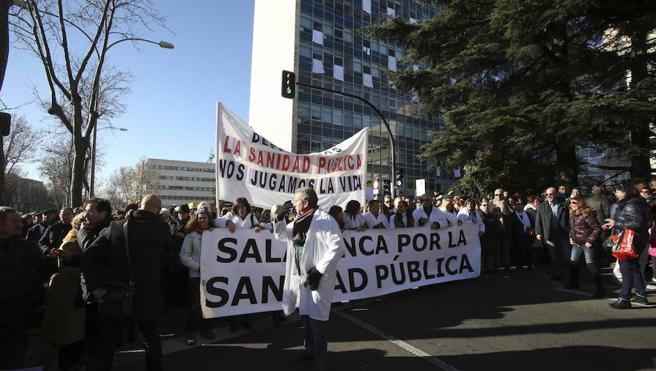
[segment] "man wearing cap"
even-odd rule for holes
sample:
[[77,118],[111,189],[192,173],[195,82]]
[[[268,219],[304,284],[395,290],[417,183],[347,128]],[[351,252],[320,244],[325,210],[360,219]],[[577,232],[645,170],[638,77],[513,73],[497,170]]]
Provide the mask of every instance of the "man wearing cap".
[[43,215],[42,221],[35,224],[28,232],[26,238],[28,240],[36,242],[39,242],[48,227],[56,221],[58,217],[56,209],[47,209],[39,213]]
[[431,197],[424,195],[421,197],[422,205],[412,212],[416,227],[429,227],[433,229],[445,228],[448,227],[448,221],[446,216],[437,206],[433,206]]

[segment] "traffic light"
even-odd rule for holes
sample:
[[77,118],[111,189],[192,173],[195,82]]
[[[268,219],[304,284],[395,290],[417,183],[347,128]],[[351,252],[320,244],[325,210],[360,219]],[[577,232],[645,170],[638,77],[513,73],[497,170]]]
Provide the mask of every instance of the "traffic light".
[[281,93],[283,98],[289,98],[293,99],[295,96],[296,86],[295,73],[288,71],[282,70],[282,82]]
[[390,188],[389,181],[388,181],[384,179],[382,181],[383,195],[387,195],[391,194],[390,192]]
[[396,179],[396,185],[397,187],[401,187],[403,184],[403,171],[402,169],[398,169],[397,168],[395,177]]

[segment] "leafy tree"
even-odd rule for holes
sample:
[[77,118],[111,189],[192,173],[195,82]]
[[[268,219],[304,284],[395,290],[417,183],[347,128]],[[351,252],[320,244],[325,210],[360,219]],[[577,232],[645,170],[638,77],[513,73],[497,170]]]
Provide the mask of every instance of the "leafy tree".
[[[395,19],[369,29],[372,35],[399,45],[407,50],[405,62],[407,67],[393,76],[399,87],[419,93],[425,113],[441,115],[444,127],[434,135],[435,140],[424,147],[422,156],[436,166],[466,168],[465,175],[456,186],[475,194],[481,194],[500,185],[516,190],[540,190],[557,180],[576,184],[582,165],[592,166],[576,156],[577,146],[597,146],[610,149],[625,148],[629,137],[629,121],[650,121],[656,112],[654,104],[647,104],[656,92],[644,81],[627,90],[625,79],[627,57],[612,49],[607,34],[612,24],[605,15],[612,14],[612,9],[601,9],[596,2],[576,0],[551,1],[547,0],[454,0],[450,1],[430,1],[440,9],[434,17],[414,25]],[[415,64],[421,66],[418,70],[409,67]]]

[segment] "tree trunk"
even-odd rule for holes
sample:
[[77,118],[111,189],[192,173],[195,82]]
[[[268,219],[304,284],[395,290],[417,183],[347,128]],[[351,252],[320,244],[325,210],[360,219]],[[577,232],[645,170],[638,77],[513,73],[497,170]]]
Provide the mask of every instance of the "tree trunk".
[[[636,180],[649,181],[651,177],[650,152],[650,121],[646,119],[644,120],[636,120],[631,127],[630,131],[632,148],[630,152],[631,166],[631,177]],[[631,81],[630,85],[632,89],[636,88],[640,82],[644,80],[648,74],[648,63],[646,58],[647,52],[647,39],[648,31],[637,30],[631,37],[632,58],[631,69]]]
[[560,179],[559,180],[571,186],[575,186],[578,185],[578,175],[579,171],[578,164],[578,160],[575,147],[569,143],[562,143],[558,143],[556,154],[556,164]]
[[70,195],[71,207],[75,207],[82,206],[82,194],[83,184],[85,177],[84,168],[88,145],[88,139],[84,137],[75,139],[73,165],[72,170],[70,190]]

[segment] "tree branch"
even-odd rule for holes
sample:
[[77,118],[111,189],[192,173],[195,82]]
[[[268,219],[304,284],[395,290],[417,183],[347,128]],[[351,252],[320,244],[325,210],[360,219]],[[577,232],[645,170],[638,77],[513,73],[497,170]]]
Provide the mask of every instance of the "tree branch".
[[[104,29],[103,27],[107,19],[107,16],[111,0],[105,0],[105,2],[101,19],[99,26],[87,53],[83,59],[77,74],[75,78],[77,84],[81,79],[89,61],[94,52],[98,53],[97,52],[97,44],[102,34]],[[104,36],[108,38],[108,35]]]

